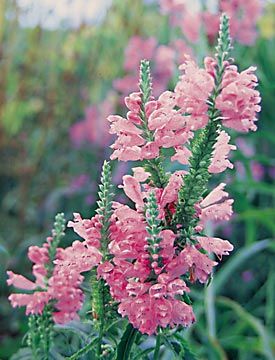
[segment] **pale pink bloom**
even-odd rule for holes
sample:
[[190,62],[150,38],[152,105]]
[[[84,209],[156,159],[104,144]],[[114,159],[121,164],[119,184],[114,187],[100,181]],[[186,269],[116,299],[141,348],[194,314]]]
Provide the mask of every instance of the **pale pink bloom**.
[[133,175],[135,179],[139,182],[145,182],[148,178],[150,175],[150,173],[145,171],[143,167],[134,167],[133,169],[132,167],[133,173]]
[[45,306],[49,301],[50,299],[50,295],[45,291],[37,291],[31,294],[12,294],[9,296],[9,300],[11,303],[12,307],[17,307],[26,306],[26,315],[33,314],[39,314],[41,315]]
[[189,280],[192,282],[198,280],[202,283],[207,282],[208,278],[212,271],[213,266],[217,265],[217,263],[213,261],[205,254],[203,254],[199,251],[193,246],[187,245],[180,253],[177,257],[172,260],[166,267],[166,271],[170,276],[175,278],[179,277],[189,271]]
[[43,245],[43,247],[34,246],[30,246],[28,250],[28,256],[29,260],[36,264],[42,264],[40,265],[47,263],[49,260],[48,254],[48,250],[46,246],[47,243]]
[[25,290],[34,290],[37,286],[37,284],[29,280],[23,276],[22,275],[18,275],[14,273],[11,271],[7,271],[7,274],[9,277],[7,281],[7,283],[10,287],[12,285],[16,287],[17,288]]
[[148,142],[147,144],[142,147],[141,151],[141,155],[142,159],[154,159],[158,157],[159,157],[159,147],[157,143],[155,142]]
[[236,150],[236,146],[232,145],[229,144],[230,138],[230,137],[225,131],[221,131],[214,146],[214,151],[212,156],[211,163],[208,169],[209,173],[220,173],[224,171],[228,168],[232,169],[234,167],[232,163],[229,161],[228,156],[231,150]]
[[58,269],[62,271],[67,269],[67,268],[78,273],[86,272],[92,268],[100,263],[102,256],[100,252],[96,247],[89,245],[85,242],[81,242],[77,240],[73,242],[71,246],[65,249],[61,249],[58,259],[55,260],[54,263]]
[[233,246],[229,241],[220,239],[221,238],[210,237],[204,236],[206,237],[199,237],[198,235],[197,239],[202,248],[208,252],[209,254],[214,252],[217,256],[219,260],[221,260],[223,255],[229,255],[229,252],[233,251],[234,247]]
[[175,93],[178,107],[180,107],[181,112],[190,115],[190,126],[191,130],[196,130],[205,127],[208,122],[208,117],[207,113],[208,109],[207,101],[214,87],[214,78],[204,69],[200,69],[194,61],[189,58],[185,63],[180,66],[180,70],[182,70],[183,74],[180,79],[175,88]]
[[123,175],[123,185],[122,187],[126,195],[135,203],[137,207],[143,207],[144,203],[143,201],[143,197],[140,184],[136,179],[135,177],[129,175],[125,175],[124,177]]
[[222,85],[223,89],[216,99],[216,108],[220,110],[223,117],[222,124],[227,127],[243,132],[247,132],[250,130],[255,131],[257,127],[254,122],[257,121],[256,115],[261,109],[259,104],[261,100],[259,92],[255,89],[258,82],[257,78],[254,73],[256,69],[255,67],[251,67],[244,71],[239,73],[236,66],[228,66],[223,77]]
[[191,151],[184,146],[178,146],[176,147],[175,148],[175,154],[171,157],[171,161],[177,161],[182,164],[184,165],[188,165],[189,163],[189,159],[192,153],[191,152]]
[[196,321],[195,316],[191,305],[189,305],[182,301],[176,300],[174,300],[173,303],[171,317],[171,326],[176,325],[182,325],[186,327],[187,327],[191,325]]
[[160,249],[159,255],[163,262],[164,266],[172,260],[175,254],[175,250],[174,243],[176,236],[171,230],[165,229],[167,230],[162,230],[159,235],[162,240],[160,241],[160,245],[161,251]]
[[183,184],[183,175],[187,172],[183,171],[177,171],[171,175],[168,183],[163,192],[161,196],[160,203],[160,204],[163,208],[168,204],[174,202],[176,202],[178,198],[178,194],[179,190]]
[[222,220],[229,220],[233,213],[232,206],[234,201],[231,199],[229,199],[229,195],[224,189],[226,184],[222,183],[211,191],[199,204],[199,213],[198,215],[202,224],[209,220],[215,220],[213,221]]
[[74,213],[74,221],[69,221],[67,226],[73,228],[76,233],[86,241],[88,245],[98,248],[100,247],[101,229],[101,224],[100,224],[98,215],[96,215],[91,219],[82,219],[81,215],[78,213]]

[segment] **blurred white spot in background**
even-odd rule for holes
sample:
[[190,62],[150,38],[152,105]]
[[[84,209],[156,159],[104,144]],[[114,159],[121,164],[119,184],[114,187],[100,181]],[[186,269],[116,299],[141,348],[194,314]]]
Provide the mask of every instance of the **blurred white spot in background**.
[[82,24],[95,24],[100,22],[104,17],[108,8],[111,4],[112,0],[18,0],[18,5],[23,11],[23,15],[20,16],[20,22],[22,26],[29,27],[33,27],[39,25],[45,28],[52,29],[60,27],[77,27]]

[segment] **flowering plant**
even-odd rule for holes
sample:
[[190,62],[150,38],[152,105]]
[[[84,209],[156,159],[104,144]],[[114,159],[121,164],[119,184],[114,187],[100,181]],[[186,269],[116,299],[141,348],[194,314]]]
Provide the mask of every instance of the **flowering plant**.
[[[52,236],[42,247],[32,246],[29,250],[29,259],[34,263],[33,270],[36,281],[32,282],[10,271],[8,284],[27,291],[10,295],[11,306],[26,306],[26,314],[30,316],[28,342],[35,358],[50,358],[54,324],[64,324],[76,319],[84,301],[83,273],[89,272],[91,281],[91,307],[95,336],[78,352],[71,355],[70,359],[80,358],[90,351],[96,359],[131,359],[131,348],[140,342],[142,334],[156,335],[156,343],[153,349],[145,349],[146,353],[153,352],[154,359],[159,359],[161,344],[171,346],[174,353],[179,356],[191,351],[181,335],[181,329],[195,323],[195,316],[189,295],[193,282],[209,283],[213,269],[218,263],[211,257],[214,253],[219,261],[233,250],[233,245],[227,240],[207,235],[207,222],[229,220],[232,214],[232,201],[226,191],[224,182],[209,192],[208,182],[212,174],[220,173],[233,166],[229,159],[229,152],[237,147],[229,144],[230,138],[224,127],[243,132],[256,131],[256,115],[260,110],[260,96],[256,88],[257,80],[252,67],[240,73],[230,57],[229,18],[222,15],[218,42],[215,58],[206,57],[202,69],[189,57],[180,67],[182,74],[173,92],[165,91],[157,99],[153,98],[149,61],[141,61],[139,89],[124,99],[129,111],[126,118],[116,115],[109,116],[110,133],[117,136],[112,148],[111,160],[128,161],[140,161],[140,165],[133,168],[133,175],[125,175],[121,186],[125,194],[133,202],[133,207],[113,201],[113,189],[111,181],[111,166],[109,162],[104,162],[101,181],[97,213],[92,219],[83,219],[79,213],[68,224],[84,241],[75,240],[67,249],[58,248],[58,244],[64,232],[64,217],[58,214]],[[128,324],[118,343],[109,331],[111,323],[126,317]],[[168,160],[184,165],[183,169],[168,174],[163,166]],[[145,353],[140,350],[135,359],[141,358]]]

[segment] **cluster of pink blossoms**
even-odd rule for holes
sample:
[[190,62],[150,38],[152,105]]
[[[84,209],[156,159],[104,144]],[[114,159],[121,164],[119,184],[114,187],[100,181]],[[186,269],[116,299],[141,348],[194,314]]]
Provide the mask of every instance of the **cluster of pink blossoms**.
[[[156,101],[153,97],[145,106],[145,115],[148,120],[144,127],[140,114],[141,100],[141,94],[137,92],[132,94],[125,98],[125,103],[129,110],[126,118],[116,115],[107,117],[111,124],[111,133],[118,135],[115,143],[111,146],[114,150],[111,159],[117,159],[123,161],[132,161],[148,159],[153,159],[159,156],[161,148],[174,148],[174,154],[171,158],[172,161],[177,161],[183,164],[188,164],[188,159],[191,154],[186,146],[196,130],[204,128],[208,123],[208,100],[215,86],[215,59],[208,57],[205,61],[205,67],[201,69],[189,57],[180,67],[183,73],[173,92],[167,91],[161,94]],[[252,67],[240,73],[236,66],[227,65],[225,71],[222,83],[222,89],[215,102],[215,106],[221,112],[222,124],[226,127],[245,132],[251,130],[256,130],[256,115],[260,110],[260,93],[255,89],[257,85],[257,78],[254,74],[255,68]],[[224,171],[227,167],[232,168],[232,164],[227,158],[229,151],[236,147],[228,144],[231,137],[223,130],[219,137],[210,167],[210,173],[216,173]]]
[[162,12],[169,15],[171,25],[179,27],[186,38],[192,43],[198,42],[202,26],[211,43],[214,40],[218,33],[219,29],[219,23],[220,15],[224,12],[228,14],[231,19],[230,28],[231,36],[239,42],[246,45],[252,45],[257,37],[256,24],[262,12],[262,2],[259,0],[219,0],[215,10],[211,9],[201,10],[205,7],[200,0],[190,5],[189,1],[185,0],[160,0],[160,7]]
[[[214,92],[217,66],[215,59],[206,58],[202,70],[188,57],[181,68],[182,74],[173,92],[165,91],[156,100],[152,97],[143,105],[144,93],[136,92],[126,97],[125,102],[129,110],[126,118],[116,115],[109,116],[111,134],[117,135],[111,158],[126,161],[146,160],[140,166],[133,169],[133,176],[125,174],[121,188],[134,205],[133,207],[116,202],[112,204],[113,211],[110,220],[108,249],[102,249],[101,236],[102,217],[97,215],[90,219],[82,219],[79,214],[75,214],[75,221],[68,224],[84,241],[76,241],[66,249],[58,249],[52,274],[48,279],[45,264],[49,261],[48,252],[49,242],[42,247],[30,247],[29,259],[34,262],[33,272],[37,280],[32,282],[9,271],[8,283],[34,292],[30,294],[14,294],[9,297],[13,306],[27,306],[27,313],[41,313],[45,305],[52,302],[55,310],[53,314],[55,322],[63,323],[74,319],[83,302],[83,294],[80,286],[83,280],[83,273],[97,267],[98,278],[104,279],[109,287],[111,296],[118,304],[118,312],[127,318],[141,333],[154,334],[159,327],[188,326],[196,320],[188,298],[189,286],[196,281],[206,284],[216,263],[211,257],[213,253],[220,260],[234,248],[229,241],[203,234],[208,221],[228,221],[232,214],[232,200],[224,189],[226,184],[221,184],[214,189],[204,198],[196,198],[191,219],[196,225],[182,243],[183,229],[176,217],[180,191],[187,183],[188,171],[181,170],[165,175],[167,179],[166,184],[157,186],[154,182],[152,175],[144,165],[149,162],[169,155],[163,150],[169,148],[171,160],[187,165],[192,154],[189,145],[189,141],[197,130],[206,129],[209,124],[220,122],[215,131],[217,138],[212,150],[208,172],[219,173],[233,166],[228,158],[230,150],[234,150],[235,146],[229,144],[230,137],[225,131],[220,129],[221,125],[243,132],[256,129],[256,115],[260,110],[260,99],[253,67],[240,73],[236,67],[225,62],[222,81],[218,94]],[[150,228],[152,219],[148,209],[153,193],[159,229],[153,240]],[[213,106],[219,117],[210,116]],[[139,89],[146,89],[143,85]]]
[[52,239],[50,236],[42,247],[32,246],[29,248],[28,257],[34,264],[32,270],[33,274],[36,279],[34,283],[23,276],[15,274],[11,271],[8,271],[9,278],[7,281],[8,285],[12,285],[19,289],[29,291],[29,293],[15,293],[10,295],[9,299],[13,307],[20,306],[26,306],[26,314],[42,314],[44,307],[48,304],[53,304],[53,318],[56,323],[66,323],[74,319],[78,318],[77,312],[81,309],[84,299],[84,295],[80,287],[84,279],[81,273],[91,269],[94,266],[100,263],[101,255],[97,248],[86,242],[75,241],[71,246],[65,249],[59,248],[57,249],[53,272],[49,278],[47,276],[47,266],[49,262],[48,250]]

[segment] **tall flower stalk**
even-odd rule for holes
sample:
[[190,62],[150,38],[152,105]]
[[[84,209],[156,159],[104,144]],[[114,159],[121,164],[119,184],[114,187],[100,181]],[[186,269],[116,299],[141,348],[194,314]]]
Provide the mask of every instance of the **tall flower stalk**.
[[[222,15],[217,50],[215,58],[205,57],[204,68],[200,68],[189,56],[180,67],[182,73],[174,91],[165,91],[156,100],[152,95],[152,85],[149,62],[145,60],[141,61],[139,89],[124,99],[128,110],[126,118],[116,115],[109,115],[110,133],[117,136],[112,148],[111,160],[128,161],[139,161],[139,166],[133,168],[133,175],[123,175],[121,187],[133,206],[112,201],[111,168],[109,162],[104,162],[99,193],[98,210],[92,219],[82,219],[81,214],[74,214],[74,220],[67,223],[83,240],[74,242],[66,249],[57,248],[57,243],[53,242],[52,249],[38,250],[42,257],[39,261],[32,255],[31,260],[42,266],[43,286],[38,282],[33,283],[23,278],[23,288],[36,291],[31,295],[32,305],[27,304],[26,294],[13,294],[10,298],[13,306],[27,306],[27,314],[41,315],[52,304],[52,318],[54,322],[63,324],[77,318],[85,296],[81,288],[85,271],[91,275],[93,325],[98,335],[70,358],[74,360],[91,351],[96,359],[130,359],[137,342],[145,335],[157,335],[153,358],[158,359],[163,344],[171,348],[180,358],[186,351],[193,359],[192,351],[176,330],[194,324],[195,317],[189,295],[194,282],[207,283],[211,277],[213,268],[224,255],[228,255],[234,248],[229,241],[207,235],[206,225],[208,221],[228,221],[233,213],[232,202],[223,182],[208,192],[208,181],[211,175],[233,167],[228,154],[237,147],[229,143],[230,137],[223,128],[227,127],[241,132],[256,131],[256,115],[260,110],[260,96],[256,88],[257,78],[252,67],[240,73],[229,57],[231,46],[228,16]],[[121,317],[127,319],[125,331],[116,347],[108,340],[108,323]],[[176,161],[185,167],[172,173],[165,172],[163,163]],[[17,286],[22,280],[21,276],[10,273],[8,282]],[[177,342],[176,348],[171,342]]]
[[189,172],[184,177],[184,183],[179,192],[179,198],[177,206],[177,210],[174,216],[175,222],[182,224],[182,241],[190,240],[194,234],[194,230],[197,224],[199,219],[195,217],[195,205],[202,197],[207,189],[208,182],[211,175],[208,169],[211,163],[211,159],[218,136],[221,125],[221,112],[215,107],[215,102],[222,89],[223,74],[230,58],[231,43],[229,31],[229,19],[224,13],[221,18],[220,28],[218,40],[218,44],[216,48],[216,64],[214,74],[215,86],[208,100],[208,111],[209,121],[207,125],[193,141],[191,149],[192,154],[189,159]]

